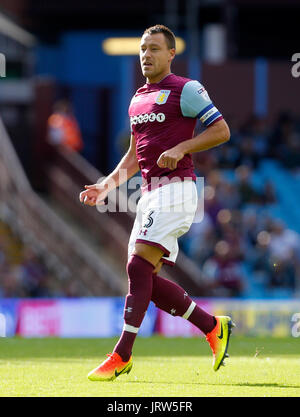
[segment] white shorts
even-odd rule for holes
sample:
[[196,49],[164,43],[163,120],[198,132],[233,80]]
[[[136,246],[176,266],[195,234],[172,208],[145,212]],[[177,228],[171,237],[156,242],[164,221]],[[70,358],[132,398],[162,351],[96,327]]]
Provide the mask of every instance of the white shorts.
[[193,221],[197,207],[198,201],[197,189],[194,181],[182,181],[167,184],[153,190],[145,193],[140,199],[137,206],[137,213],[129,241],[128,250],[128,258],[132,253],[136,243],[144,243],[158,247],[164,251],[164,255],[161,260],[167,264],[174,265],[179,251],[178,242],[178,238],[188,231]]

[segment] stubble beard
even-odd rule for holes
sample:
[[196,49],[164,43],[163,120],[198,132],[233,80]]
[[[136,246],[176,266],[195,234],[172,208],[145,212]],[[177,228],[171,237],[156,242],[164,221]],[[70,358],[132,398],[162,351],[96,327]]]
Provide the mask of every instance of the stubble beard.
[[164,71],[160,70],[162,71],[157,70],[151,71],[146,71],[142,69],[142,72],[145,78],[147,78],[148,81],[151,82],[151,80],[155,79],[159,79],[160,77],[160,75],[162,75]]

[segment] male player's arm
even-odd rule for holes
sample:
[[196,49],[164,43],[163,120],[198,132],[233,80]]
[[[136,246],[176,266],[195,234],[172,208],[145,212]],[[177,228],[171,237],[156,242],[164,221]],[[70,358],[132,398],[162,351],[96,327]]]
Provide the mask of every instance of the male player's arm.
[[158,166],[162,168],[168,168],[173,170],[177,167],[177,163],[183,158],[185,154],[190,154],[198,152],[207,150],[219,145],[229,140],[230,136],[230,131],[228,126],[225,120],[221,119],[210,126],[204,131],[198,135],[191,139],[182,142],[170,149],[161,154],[157,162]]
[[[100,183],[89,185],[85,185],[85,190],[81,192],[79,198],[81,202],[87,205],[93,206],[97,204],[104,204],[104,201],[108,193],[119,186],[125,182],[139,171],[139,167],[136,155],[136,144],[135,139],[133,135],[131,135],[130,145],[128,150],[117,166],[111,174],[110,174]],[[120,170],[123,170],[120,176]],[[122,175],[125,173],[127,175]]]
[[177,167],[177,163],[185,156],[183,155],[207,150],[219,145],[229,140],[230,136],[230,131],[228,126],[221,114],[212,102],[203,86],[197,81],[190,81],[184,87],[181,97],[181,106],[182,114],[187,117],[199,118],[200,120],[207,129],[193,138],[184,141],[172,148],[162,153],[156,163],[162,168],[168,168],[173,170]]

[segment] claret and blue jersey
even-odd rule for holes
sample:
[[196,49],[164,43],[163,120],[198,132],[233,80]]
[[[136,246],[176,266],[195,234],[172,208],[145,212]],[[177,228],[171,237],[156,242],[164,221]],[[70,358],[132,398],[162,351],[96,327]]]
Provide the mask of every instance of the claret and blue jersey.
[[147,83],[137,90],[130,103],[129,112],[131,131],[135,138],[137,159],[140,167],[144,185],[143,190],[150,189],[151,178],[156,177],[161,178],[165,176],[170,178],[177,177],[181,179],[188,178],[196,179],[191,155],[185,155],[183,159],[178,162],[177,167],[174,171],[158,167],[157,161],[161,153],[175,146],[179,143],[193,137],[197,118],[207,127],[211,125],[222,118],[221,114],[211,101],[204,87],[197,81],[175,75],[171,73],[158,83]]

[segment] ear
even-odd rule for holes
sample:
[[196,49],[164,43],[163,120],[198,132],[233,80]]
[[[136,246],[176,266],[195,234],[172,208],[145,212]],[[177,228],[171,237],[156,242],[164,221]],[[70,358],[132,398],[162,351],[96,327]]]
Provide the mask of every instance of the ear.
[[175,57],[176,53],[176,52],[175,48],[173,48],[169,50],[170,54],[170,62],[172,62]]

